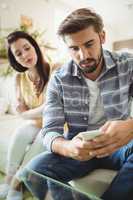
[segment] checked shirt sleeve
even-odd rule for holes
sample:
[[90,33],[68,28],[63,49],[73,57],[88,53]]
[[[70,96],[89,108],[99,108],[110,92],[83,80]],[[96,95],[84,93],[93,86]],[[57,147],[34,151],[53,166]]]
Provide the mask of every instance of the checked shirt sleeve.
[[57,75],[53,75],[50,80],[48,84],[46,95],[46,101],[44,111],[43,113],[44,123],[42,130],[42,134],[44,138],[43,141],[43,143],[46,147],[48,151],[51,151],[51,145],[54,139],[58,137],[63,137],[64,125],[65,120],[64,117],[64,113],[62,96],[61,85],[59,79],[55,76]]

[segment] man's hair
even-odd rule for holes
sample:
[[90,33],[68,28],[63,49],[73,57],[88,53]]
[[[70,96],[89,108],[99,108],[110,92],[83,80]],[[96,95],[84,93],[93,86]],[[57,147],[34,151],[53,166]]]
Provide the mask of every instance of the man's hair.
[[93,26],[95,31],[98,33],[102,31],[103,27],[103,22],[101,16],[90,9],[86,8],[81,8],[74,11],[66,17],[60,25],[58,29],[58,35],[63,37],[64,36],[68,34],[76,33],[77,32],[85,29],[89,27],[89,26]]

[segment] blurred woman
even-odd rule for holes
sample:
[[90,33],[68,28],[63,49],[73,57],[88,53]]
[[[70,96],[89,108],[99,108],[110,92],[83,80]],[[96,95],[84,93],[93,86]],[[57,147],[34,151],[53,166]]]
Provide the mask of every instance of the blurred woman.
[[[8,151],[6,172],[5,183],[0,186],[0,198],[4,198],[8,195],[7,199],[11,199],[15,200],[15,198],[9,196],[8,192],[12,190],[11,187],[11,183],[13,179],[17,179],[17,173],[27,161],[40,152],[44,151],[44,148],[42,144],[41,135],[39,132],[42,126],[42,114],[44,103],[46,86],[49,78],[50,67],[48,63],[44,59],[42,55],[41,51],[36,41],[28,34],[24,32],[20,31],[15,31],[8,35],[7,39],[8,47],[8,57],[10,65],[18,72],[19,72],[16,76],[16,98],[17,100],[16,109],[18,113],[21,117],[25,119],[25,123],[22,125],[20,125],[13,135]],[[18,191],[14,191],[15,195],[19,195],[17,199],[22,199],[22,192]]]

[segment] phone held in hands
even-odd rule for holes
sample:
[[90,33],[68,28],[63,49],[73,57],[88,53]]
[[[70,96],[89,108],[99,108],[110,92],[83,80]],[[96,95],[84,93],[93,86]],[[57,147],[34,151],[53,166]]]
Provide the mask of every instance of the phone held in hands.
[[81,132],[76,136],[82,138],[84,140],[91,140],[100,135],[101,133],[98,129],[96,130],[87,131],[83,132]]

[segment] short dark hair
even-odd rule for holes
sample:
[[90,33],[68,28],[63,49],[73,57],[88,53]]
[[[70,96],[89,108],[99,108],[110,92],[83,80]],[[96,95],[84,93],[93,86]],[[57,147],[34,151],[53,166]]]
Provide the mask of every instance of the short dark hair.
[[11,49],[11,44],[19,39],[23,38],[29,41],[31,45],[35,48],[35,51],[37,55],[37,63],[36,65],[37,71],[40,77],[42,83],[40,88],[39,91],[41,93],[49,78],[49,74],[50,68],[49,64],[45,61],[42,55],[42,53],[39,46],[32,36],[25,32],[21,31],[15,31],[11,33],[7,36],[7,46],[8,59],[11,66],[12,67],[17,71],[20,72],[24,72],[29,69],[23,66],[19,63],[16,61],[15,57],[12,52]]
[[98,33],[102,31],[103,27],[103,22],[101,16],[90,9],[86,8],[81,8],[74,11],[66,17],[60,25],[58,29],[58,35],[63,37],[64,36],[68,34],[76,33],[77,32],[85,29],[89,27],[89,26],[93,26],[95,31]]

